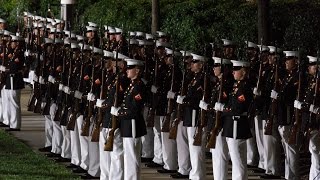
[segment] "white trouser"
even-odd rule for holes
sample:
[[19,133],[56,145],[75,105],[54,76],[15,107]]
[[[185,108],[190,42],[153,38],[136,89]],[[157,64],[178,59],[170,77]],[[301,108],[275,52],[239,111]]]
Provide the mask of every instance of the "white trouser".
[[5,89],[5,85],[2,90],[1,88],[1,95],[2,99],[1,97],[2,105],[2,111],[3,123],[7,125],[9,125],[9,116],[10,114],[8,112],[8,98],[7,91]]
[[212,161],[213,175],[214,179],[223,180],[227,180],[228,174],[227,175],[228,167],[228,162],[230,158],[229,154],[228,153],[228,146],[226,141],[226,137],[221,136],[222,131],[221,130],[216,138],[216,144],[215,149],[210,149],[210,150],[212,153]]
[[1,88],[0,93],[0,122],[4,123],[3,122],[4,120],[3,117],[3,111],[2,98],[2,91],[3,91]]
[[25,82],[28,82],[32,84],[33,86],[34,84],[35,77],[36,75],[34,70],[30,70],[29,73],[28,79],[25,79]]
[[264,136],[263,132],[264,126],[263,127],[264,121],[263,119],[262,121],[260,116],[255,116],[254,121],[254,131],[256,139],[256,143],[259,157],[259,160],[258,167],[262,169],[265,169],[265,163],[264,156],[265,158],[264,151],[264,147],[263,136]]
[[309,150],[311,154],[311,165],[310,169],[309,180],[320,180],[320,140],[319,131],[317,130],[313,130],[312,132],[311,130],[310,137]]
[[45,121],[45,147],[53,146],[52,145],[52,141],[53,127],[53,123],[51,119],[51,116],[49,115],[44,115]]
[[179,166],[178,172],[183,175],[189,175],[189,174],[191,170],[190,153],[189,149],[188,140],[187,127],[183,126],[183,121],[180,121],[177,131],[177,137],[176,139],[177,143],[178,161],[178,168]]
[[250,138],[246,140],[247,152],[247,164],[250,165],[254,166],[258,166],[259,161],[259,157],[258,152],[256,140],[254,129],[255,128],[250,128],[251,134],[252,134],[252,138]]
[[61,154],[62,138],[62,132],[61,128],[60,123],[59,121],[53,121],[56,114],[58,108],[56,103],[52,103],[50,107],[50,114],[52,122],[52,147],[51,152],[57,154]]
[[154,131],[154,155],[153,162],[154,162],[158,164],[163,164],[163,159],[161,137],[161,131],[160,118],[165,116],[155,116],[153,131]]
[[10,128],[19,129],[21,128],[21,109],[20,102],[21,94],[21,90],[9,90],[5,89],[7,97],[7,111],[9,115],[9,120]]
[[248,179],[247,166],[246,161],[247,163],[247,147],[246,140],[242,139],[235,139],[226,137],[226,141],[228,146],[229,152],[230,157],[232,162],[232,179],[239,180],[246,180]]
[[71,157],[71,140],[70,133],[67,129],[66,126],[61,126],[61,128],[63,136],[63,140],[61,148],[62,150],[61,157],[70,159]]
[[[169,132],[161,132],[162,149],[164,166],[163,167],[164,169],[169,170],[177,170],[178,166],[177,157],[177,145],[175,140],[169,139]],[[160,124],[162,128],[162,124],[165,118],[165,116],[161,116],[160,120],[161,124]]]
[[72,132],[70,129],[69,133],[70,131],[71,147],[71,163],[78,166],[80,165],[81,157],[81,152],[79,136],[78,124],[76,122],[74,128],[74,129]]
[[141,178],[141,138],[134,138],[124,137],[123,140],[124,160],[124,180],[140,180]]
[[202,128],[204,129],[202,135],[202,142],[201,146],[194,146],[193,144],[194,140],[194,136],[196,132],[197,127],[187,127],[188,142],[190,153],[191,166],[191,170],[189,174],[189,178],[193,180],[201,180],[205,178],[206,177],[205,150],[205,146],[206,140],[205,142],[206,132],[206,128]]
[[[142,153],[141,157],[148,158],[153,158],[154,154],[154,148],[153,150],[154,140],[154,135],[153,128],[151,127],[147,127],[147,134],[141,137],[142,143]],[[143,115],[145,120],[146,121],[149,110],[149,107],[145,106],[143,111]]]
[[92,136],[91,137],[94,123],[93,122],[93,118],[91,118],[90,128],[89,135],[89,154],[89,165],[88,174],[92,175],[90,176],[99,177],[100,175],[100,169],[99,152],[99,142],[91,142]]
[[113,150],[111,151],[104,151],[104,146],[106,141],[109,134],[108,134],[111,129],[106,128],[102,128],[100,132],[99,144],[100,158],[100,170],[101,168],[100,180],[123,180],[124,176],[123,153],[123,146],[122,139],[120,135],[120,130],[118,129],[115,131],[114,136]]
[[285,155],[285,178],[289,180],[297,180],[300,178],[299,171],[299,165],[298,167],[299,161],[299,151],[297,145],[292,144],[288,144],[288,141],[290,137],[290,132],[291,126],[279,126],[279,133],[281,137]]
[[76,121],[79,135],[78,133],[80,143],[81,161],[80,166],[82,169],[87,170],[88,170],[89,164],[89,144],[88,146],[89,141],[89,137],[87,136],[81,136],[82,127],[83,119],[83,115],[79,115]]
[[[263,135],[264,148],[265,162],[264,160],[265,165],[264,166],[266,171],[265,172],[266,174],[273,175],[280,175],[280,145],[280,137],[279,132],[277,129],[278,127],[279,126],[274,123],[272,127],[272,135]],[[267,121],[263,120],[263,127],[265,127],[266,122]]]

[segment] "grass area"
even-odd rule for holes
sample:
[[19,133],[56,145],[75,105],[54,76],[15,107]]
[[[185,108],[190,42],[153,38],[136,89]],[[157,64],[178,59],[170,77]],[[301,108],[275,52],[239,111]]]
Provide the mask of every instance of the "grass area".
[[32,151],[32,149],[12,136],[0,129],[0,180],[36,180],[34,179],[41,180],[72,179],[78,179],[78,176],[74,175],[64,167],[49,160],[45,157]]

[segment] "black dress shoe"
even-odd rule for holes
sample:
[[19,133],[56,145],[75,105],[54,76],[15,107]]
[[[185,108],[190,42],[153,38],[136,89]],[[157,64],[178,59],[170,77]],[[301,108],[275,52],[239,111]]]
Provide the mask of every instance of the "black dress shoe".
[[84,174],[86,175],[81,175],[81,179],[101,179],[99,177],[95,177],[90,175],[91,174]]
[[5,129],[5,131],[20,131],[20,129],[16,128],[8,128],[10,129]]
[[49,153],[44,155],[47,157],[53,158],[57,157],[61,157],[61,155],[59,154],[53,153]]
[[154,159],[152,158],[147,158],[141,157],[141,162],[144,163],[148,163],[152,161]]
[[147,167],[152,168],[158,168],[163,167],[163,165],[156,163],[152,161],[153,162],[150,162],[144,165]]
[[177,173],[177,170],[168,170],[163,168],[156,171],[159,173],[171,173],[169,174]]
[[262,175],[261,174],[260,178],[265,179],[281,179],[281,176],[272,175],[266,174]]
[[65,167],[67,168],[71,168],[71,169],[80,167],[74,164],[70,163],[70,164]]
[[248,163],[247,168],[258,168],[258,166],[249,165]]
[[182,174],[178,172],[174,174],[171,174],[170,176],[171,178],[178,179],[184,179],[189,178],[189,175],[182,175]]
[[250,171],[254,173],[265,173],[265,170],[260,168],[253,168],[248,171]]
[[56,162],[71,162],[71,159],[67,158],[64,158],[60,157],[56,159],[53,160]]
[[80,167],[77,168],[72,170],[74,174],[75,173],[86,173],[88,172]]
[[5,124],[1,122],[0,122],[0,127],[8,127],[10,126]]
[[48,147],[39,148],[38,150],[41,152],[51,152],[52,146],[48,146]]

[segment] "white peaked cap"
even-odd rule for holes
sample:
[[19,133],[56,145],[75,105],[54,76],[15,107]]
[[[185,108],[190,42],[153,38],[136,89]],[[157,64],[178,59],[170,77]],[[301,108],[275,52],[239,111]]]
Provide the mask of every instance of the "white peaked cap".
[[80,49],[80,48],[79,44],[72,42],[71,44],[71,48],[74,49]]
[[168,47],[171,45],[167,42],[156,41],[156,47]]
[[50,29],[55,27],[51,24],[47,24],[46,27],[46,29]]
[[233,67],[249,67],[250,66],[250,62],[244,61],[231,60],[231,61],[233,65]]
[[108,50],[103,50],[104,56],[105,57],[109,57],[113,58],[114,56],[113,52],[107,51]]
[[130,31],[129,34],[129,36],[136,36],[136,32]]
[[265,51],[269,51],[270,50],[268,46],[262,45],[256,45],[258,46],[260,51],[262,52]]
[[290,56],[297,57],[299,56],[299,52],[297,51],[283,51],[283,53],[284,53],[286,57],[292,57]]
[[50,33],[58,32],[57,31],[57,29],[55,28],[50,28]]
[[46,18],[46,21],[50,23],[51,23],[55,20],[51,18],[50,18]]
[[97,27],[97,24],[92,22],[88,22],[88,26],[93,27]]
[[143,32],[137,31],[136,34],[136,36],[143,37],[145,37],[145,33]]
[[80,35],[76,35],[76,37],[78,41],[82,41],[84,38],[84,37]]
[[117,28],[116,26],[115,31],[117,33],[122,33],[123,31],[121,28]]
[[144,64],[144,62],[139,60],[127,58],[125,59],[123,59],[127,62],[127,66],[143,66]]
[[4,36],[8,36],[13,35],[13,33],[7,30],[4,30],[3,33]]
[[108,29],[108,33],[111,34],[115,34],[116,32],[117,31],[113,28],[109,28],[111,29]]
[[59,19],[55,19],[55,23],[58,23],[56,24],[61,23],[63,22],[63,21]]
[[70,38],[64,38],[63,41],[64,44],[67,45],[71,44],[71,42]]
[[154,36],[151,34],[146,34],[145,37],[148,41],[149,40],[154,39]]
[[5,20],[1,18],[0,19],[0,23],[6,23],[6,20]]
[[85,50],[91,51],[91,47],[89,45],[85,44],[84,45],[81,43],[79,43],[80,49],[84,48],[82,49]]
[[191,53],[191,55],[193,58],[193,60],[197,60],[202,61],[204,62],[206,58],[203,56],[198,55],[193,53]]
[[98,54],[103,55],[103,50],[99,48],[94,47],[93,52]]
[[227,39],[222,39],[224,47],[225,46],[232,45],[236,44],[232,41]]
[[128,43],[130,40],[130,45],[138,45],[139,43],[139,41],[135,39],[128,39]]
[[181,55],[187,57],[189,56],[193,56],[191,54],[191,52],[183,50],[179,51],[183,54]]
[[112,29],[114,29],[114,27],[110,26],[104,25],[105,31]]
[[[130,59],[130,58],[118,52],[118,59]],[[116,59],[116,55],[117,55],[116,51],[113,51],[114,57],[114,59]]]
[[309,59],[309,63],[312,63],[317,62],[317,57],[309,56],[306,57]]
[[138,43],[139,41],[139,46],[149,46],[153,45],[153,41],[150,41],[137,39]]
[[24,38],[23,38],[19,36],[14,35],[10,35],[11,37],[11,41],[24,41]]
[[212,59],[213,59],[215,64],[231,64],[231,61],[227,59],[223,59],[218,57],[212,57]]
[[47,38],[45,38],[45,44],[52,44],[54,42],[53,39]]
[[258,45],[254,43],[249,41],[245,41],[245,43],[246,43],[248,48],[258,48]]
[[96,31],[98,29],[96,27],[86,26],[86,31]]
[[166,48],[165,49],[167,55],[171,55],[174,54],[174,56],[181,56],[182,54],[178,51],[173,51],[172,49]]
[[277,48],[277,53],[280,53],[282,50],[279,48],[274,47],[276,46],[268,46],[270,50],[268,51],[271,53],[275,53],[275,52]]
[[162,37],[168,35],[164,32],[160,31],[156,31],[156,32],[158,36],[158,37]]

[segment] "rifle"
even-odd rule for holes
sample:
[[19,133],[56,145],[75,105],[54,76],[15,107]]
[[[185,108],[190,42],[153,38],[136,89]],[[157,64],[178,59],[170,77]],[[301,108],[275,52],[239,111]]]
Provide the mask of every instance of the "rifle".
[[[290,132],[290,136],[288,142],[290,144],[296,144],[297,142],[297,137],[299,133],[299,129],[301,128],[302,120],[300,116],[300,109],[296,108],[294,110],[294,116],[295,120]],[[299,75],[298,80],[298,86],[296,100],[300,101],[301,97],[301,84],[302,74],[300,64],[300,57],[298,57],[298,71]],[[299,53],[299,50],[298,51]]]
[[[193,145],[196,146],[201,146],[202,142],[202,140],[203,128],[206,127],[207,123],[207,121],[206,110],[201,109],[200,112],[200,121],[198,121],[198,127],[196,128],[196,132],[194,136],[194,140]],[[206,69],[204,75],[204,88],[202,100],[205,101],[207,100],[207,89],[208,73],[209,67],[207,63],[206,65]]]
[[[91,142],[99,142],[99,140],[100,128],[104,117],[105,111],[103,108],[98,108],[98,118],[95,122],[92,134]],[[102,100],[106,98],[105,88],[106,89],[105,85],[106,69],[105,69],[103,61],[104,61],[102,57],[101,59],[102,76],[101,78],[100,95],[100,100]],[[100,48],[103,49],[103,37],[101,32],[100,35]],[[101,26],[99,27],[102,27],[102,23]]]
[[[2,52],[3,54],[1,66],[4,70],[5,69],[4,65],[6,54],[6,43],[3,37],[4,37],[3,32],[1,35],[2,45],[3,43],[2,48]],[[6,79],[6,75],[5,71],[2,71],[1,69],[0,74],[0,89],[2,89],[5,84]]]
[[[68,130],[74,131],[77,115],[80,109],[80,104],[82,100],[83,99],[74,98],[74,105],[72,111],[70,115],[69,120],[66,127],[67,127],[67,131]],[[82,91],[82,83],[83,75],[84,61],[83,59],[84,55],[83,51],[84,47],[84,39],[83,39],[81,51],[80,58],[81,56],[80,61],[81,65],[80,70],[79,85],[78,83],[77,91],[80,92]],[[84,36],[84,32],[83,30],[83,34]]]
[[[173,122],[172,121],[171,127],[169,131],[169,139],[176,139],[177,135],[178,126],[180,122],[182,119],[182,115],[183,105],[181,104],[177,104],[177,113],[176,117]],[[183,96],[186,94],[186,90],[185,83],[187,72],[186,68],[186,64],[184,62],[184,68],[182,84],[180,90],[180,95]],[[185,51],[183,56],[183,60],[184,59],[186,55],[186,51]]]
[[[82,124],[82,129],[81,136],[89,136],[90,122],[90,120],[93,115],[93,111],[94,105],[92,101],[88,100],[88,114],[87,116],[84,120]],[[93,56],[93,49],[94,45],[92,45],[91,60],[92,67],[91,80],[91,88],[89,93],[91,93],[93,92],[94,80],[94,72],[95,68]]]
[[[110,130],[108,135],[109,135],[105,143],[104,147],[104,151],[111,151],[113,150],[114,138],[115,132],[119,125],[118,122],[117,116],[112,115],[112,119],[111,120],[112,126],[111,130]],[[117,73],[115,85],[116,89],[114,97],[114,106],[117,107],[118,107],[119,103],[118,101],[119,85],[120,87],[119,81],[118,64],[118,47],[116,50],[116,75]]]
[[[264,129],[264,134],[267,135],[272,135],[273,123],[274,118],[276,118],[277,114],[277,110],[278,100],[276,99],[272,99],[271,102],[271,109],[269,117],[266,122]],[[277,92],[279,91],[279,68],[280,66],[279,59],[277,59],[277,54],[276,56],[275,74],[274,77],[274,85],[273,90]],[[277,52],[277,46],[275,52],[276,54]]]
[[[221,117],[222,112],[220,111],[215,111],[215,126],[212,128],[210,137],[206,145],[206,148],[213,148],[214,150],[216,143],[216,139],[221,129],[222,124]],[[219,89],[219,93],[218,97],[217,102],[221,103],[223,95],[223,91],[224,85],[223,87],[224,78],[224,74],[222,74],[222,75],[219,82],[220,86]],[[223,73],[223,58],[221,58],[221,70]]]
[[40,58],[41,54],[40,33],[40,31],[38,27],[37,38],[37,59],[39,70],[40,71],[39,74],[38,80],[39,81],[35,82],[35,90],[38,90],[36,91],[35,92],[36,99],[35,106],[33,112],[36,113],[41,113],[42,93],[42,86],[43,86],[40,81],[40,77],[44,77],[40,75],[42,75],[44,66],[41,67],[41,65],[44,65],[43,61],[42,63]]
[[[149,111],[148,113],[147,120],[147,127],[154,127],[155,110],[157,104],[158,98],[156,94],[154,93],[152,93],[152,106]],[[155,71],[154,75],[153,84],[154,86],[158,87],[158,79],[157,81],[158,75],[158,61],[156,55],[156,47],[155,45],[154,55],[155,67]]]
[[[162,124],[161,132],[168,132],[170,131],[170,127],[171,115],[173,111],[174,101],[174,99],[168,99],[168,102],[167,113],[164,120]],[[172,66],[171,79],[171,85],[170,89],[171,93],[173,91],[174,79],[175,72],[175,68],[174,61],[172,65],[171,68]],[[174,51],[173,53],[172,58],[174,58]],[[174,48],[172,49],[174,50]]]

